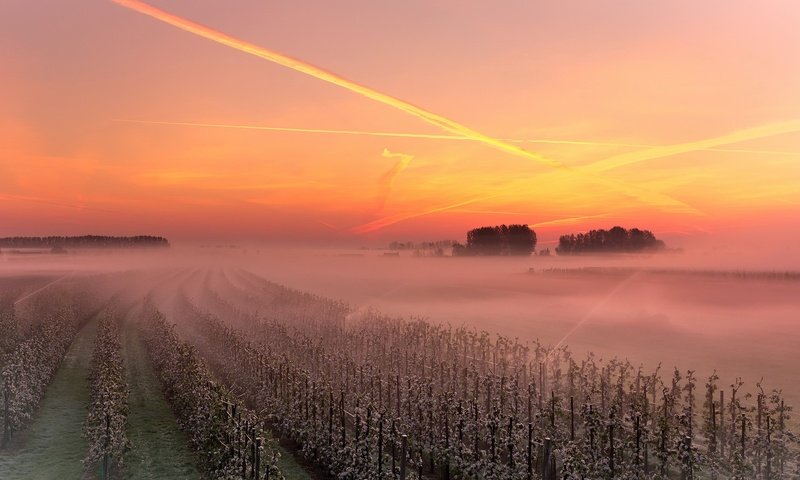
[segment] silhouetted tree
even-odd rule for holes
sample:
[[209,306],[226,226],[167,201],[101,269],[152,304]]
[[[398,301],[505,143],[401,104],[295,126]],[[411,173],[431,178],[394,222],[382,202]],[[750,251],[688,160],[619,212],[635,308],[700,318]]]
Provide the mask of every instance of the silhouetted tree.
[[144,247],[169,247],[169,242],[165,237],[147,235],[124,237],[89,235],[83,236],[59,236],[37,237],[12,237],[0,238],[0,247],[7,248],[46,248],[58,251],[68,248],[121,248]]
[[537,240],[535,232],[526,225],[509,225],[507,231],[506,236],[508,244],[508,255],[529,255],[535,251]]
[[453,255],[530,255],[535,249],[537,239],[534,231],[527,225],[511,225],[489,226],[476,228],[467,232],[467,243],[465,247],[458,248],[454,246]]
[[478,255],[499,255],[502,253],[504,240],[499,227],[481,227],[472,230],[467,233],[467,248],[472,253]]
[[584,233],[564,235],[559,238],[559,245],[556,251],[559,255],[582,253],[603,252],[638,252],[650,250],[659,250],[665,247],[663,241],[657,239],[651,231],[634,228],[628,230],[619,226],[615,226],[608,230],[594,230]]
[[452,255],[455,256],[466,256],[468,255],[466,246],[460,243],[456,242],[452,244]]
[[433,251],[443,250],[452,247],[456,242],[452,240],[438,240],[436,241],[431,241],[415,243],[411,241],[405,242],[392,241],[389,245],[389,250],[410,250]]

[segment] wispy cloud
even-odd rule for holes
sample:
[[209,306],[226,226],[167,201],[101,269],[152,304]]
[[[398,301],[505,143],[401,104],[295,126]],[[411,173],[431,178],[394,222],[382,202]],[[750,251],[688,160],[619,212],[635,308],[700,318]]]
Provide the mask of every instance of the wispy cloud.
[[387,158],[397,158],[399,159],[389,170],[382,174],[378,181],[377,211],[383,210],[387,199],[391,191],[392,185],[396,177],[407,168],[414,157],[403,153],[392,153],[387,148],[382,153],[382,157]]
[[70,203],[48,199],[46,198],[29,196],[0,193],[0,198],[9,200],[13,200],[37,203],[48,205],[81,210],[86,210],[110,213],[117,213],[112,210],[90,206],[83,204]]
[[788,133],[800,131],[800,120],[793,120],[784,122],[766,124],[758,127],[739,130],[720,136],[689,142],[651,148],[614,156],[601,161],[595,162],[590,165],[583,167],[587,172],[600,173],[649,160],[666,157],[699,150],[708,149],[713,147]]
[[492,195],[488,196],[483,196],[470,199],[460,202],[420,211],[415,212],[398,214],[381,218],[349,229],[352,233],[361,234],[373,232],[394,224],[407,220],[449,210],[489,199],[498,195]]
[[327,222],[322,221],[320,220],[316,220],[316,224],[317,223],[327,228],[332,231],[337,232],[341,232],[342,229],[339,228]]
[[576,216],[540,222],[530,225],[530,227],[535,228],[547,227],[551,226],[572,225],[580,223],[586,220],[598,218],[606,218],[610,216],[610,214],[598,214],[594,215]]
[[457,136],[465,137],[494,149],[518,156],[561,171],[591,179],[610,188],[619,190],[645,203],[669,210],[678,209],[688,213],[700,214],[696,209],[678,200],[657,192],[651,192],[639,187],[603,177],[591,172],[580,172],[554,159],[529,151],[509,142],[484,134],[450,119],[389,95],[352,81],[303,61],[287,56],[272,50],[249,43],[136,0],[112,0],[118,4],[193,34],[291,69],[340,87],[413,116],[425,122]]
[[[126,119],[120,119],[116,122],[156,125],[233,129],[280,132],[364,136],[443,140],[474,141],[474,139],[458,135],[432,134],[428,133],[352,130],[293,127],[267,126],[261,125],[216,123],[180,122]],[[608,147],[618,147],[648,149],[659,149],[673,146],[665,146],[648,144],[586,140],[562,139],[499,138],[501,140],[513,143],[547,144],[556,145],[574,145]],[[699,151],[775,155],[798,155],[800,152],[792,151],[753,149],[705,147],[693,149]],[[723,142],[716,145],[723,145],[727,143]]]
[[163,121],[118,119],[117,122],[156,125],[183,126],[213,128],[255,130],[277,132],[347,135],[383,137],[413,138],[426,139],[451,140],[471,140],[469,138],[457,135],[429,134],[424,133],[404,132],[371,131],[355,130],[329,129],[292,127],[280,127],[242,124],[200,123],[192,122],[175,122]]
[[452,209],[451,212],[458,213],[476,214],[499,215],[507,215],[520,216],[524,215],[528,216],[532,215],[528,212],[514,212],[510,211],[490,210],[462,209],[458,208],[456,209]]

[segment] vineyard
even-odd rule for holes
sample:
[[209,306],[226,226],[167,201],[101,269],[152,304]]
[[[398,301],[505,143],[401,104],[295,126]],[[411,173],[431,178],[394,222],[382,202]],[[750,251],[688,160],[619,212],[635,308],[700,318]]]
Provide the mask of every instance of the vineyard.
[[[82,418],[83,456],[75,466],[84,478],[343,479],[499,479],[800,479],[799,444],[792,412],[781,391],[762,383],[722,382],[716,373],[701,378],[692,370],[658,368],[648,371],[624,359],[575,358],[567,348],[523,342],[497,334],[416,319],[401,319],[275,284],[241,269],[200,269],[162,273],[134,273],[68,278],[27,297],[52,279],[9,281],[0,305],[3,446],[0,450],[0,478],[60,478],[37,474],[30,448],[57,398],[47,398],[70,364],[86,387],[76,393],[74,413]],[[166,437],[172,442],[157,461],[172,465],[150,465],[148,449]],[[169,411],[158,436],[147,421]],[[62,461],[55,452],[47,461]],[[75,348],[80,341],[92,348]]]
[[112,461],[121,459],[128,443],[126,435],[127,401],[127,389],[124,379],[124,368],[120,352],[120,340],[118,319],[113,311],[108,311],[102,319],[96,339],[89,379],[91,391],[89,410],[83,433],[89,442],[89,450],[84,463],[88,465],[95,465],[101,462],[103,477],[108,477],[112,467]]

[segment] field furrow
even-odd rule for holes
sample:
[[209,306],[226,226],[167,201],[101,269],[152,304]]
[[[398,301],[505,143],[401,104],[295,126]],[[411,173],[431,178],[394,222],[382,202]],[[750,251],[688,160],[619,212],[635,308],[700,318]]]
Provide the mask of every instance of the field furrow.
[[125,478],[138,480],[151,479],[167,480],[172,479],[198,479],[200,475],[195,464],[195,460],[188,446],[186,437],[179,429],[174,416],[164,398],[151,366],[142,340],[139,336],[131,316],[129,316],[123,328],[123,356],[125,360],[126,376],[130,390],[129,398],[128,437],[131,443],[131,449],[125,457]]
[[57,480],[81,478],[83,469],[81,461],[86,454],[87,444],[81,433],[86,414],[86,407],[89,401],[89,388],[87,379],[98,321],[95,317],[79,332],[48,389],[40,408],[29,428],[16,439],[9,449],[0,450],[0,479],[30,480]]

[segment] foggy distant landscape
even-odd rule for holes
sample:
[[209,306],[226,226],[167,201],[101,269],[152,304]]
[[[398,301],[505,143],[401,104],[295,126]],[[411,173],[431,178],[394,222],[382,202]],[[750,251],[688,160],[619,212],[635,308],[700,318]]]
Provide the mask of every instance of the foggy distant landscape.
[[[12,366],[24,343],[5,343],[7,425],[5,447],[0,453],[0,470],[9,475],[45,475],[49,472],[79,472],[87,441],[101,475],[139,475],[136,461],[154,462],[146,470],[174,476],[175,461],[223,478],[241,478],[230,471],[283,473],[287,478],[315,478],[335,469],[335,458],[349,459],[361,479],[381,475],[400,476],[400,439],[389,426],[412,434],[420,426],[402,410],[415,394],[411,383],[394,393],[393,377],[436,382],[443,396],[451,387],[457,401],[499,402],[494,408],[478,408],[488,435],[494,418],[519,418],[518,426],[497,441],[521,443],[515,469],[507,453],[492,460],[490,444],[473,446],[464,438],[462,456],[438,453],[439,428],[434,443],[407,443],[405,478],[414,478],[417,468],[446,476],[473,473],[482,479],[491,468],[499,468],[503,479],[526,474],[525,432],[529,421],[534,441],[531,472],[544,478],[552,472],[536,460],[552,454],[553,469],[565,469],[567,451],[557,443],[543,447],[534,437],[562,438],[565,426],[578,424],[577,435],[589,435],[591,417],[574,402],[613,417],[609,409],[631,409],[618,420],[617,441],[641,436],[640,457],[626,457],[626,447],[620,443],[616,467],[606,458],[581,458],[587,468],[617,469],[628,460],[669,478],[687,468],[677,453],[660,457],[658,419],[668,419],[668,436],[680,433],[681,404],[694,398],[697,458],[691,464],[698,474],[710,468],[708,431],[716,435],[715,470],[735,472],[738,444],[739,415],[753,415],[747,444],[752,448],[752,468],[768,465],[757,422],[772,417],[770,468],[794,468],[795,445],[782,432],[798,428],[790,409],[800,398],[795,372],[784,360],[795,356],[800,308],[795,297],[800,283],[797,271],[725,269],[688,253],[506,257],[456,257],[384,256],[384,249],[278,249],[262,245],[180,246],[157,250],[73,251],[67,254],[1,255],[5,332],[14,318],[17,342],[40,335],[37,325],[70,296],[85,303],[73,305],[72,347],[65,343],[66,359],[34,405],[22,404],[25,381]],[[316,378],[310,400],[319,403],[319,421],[278,389],[271,398],[269,382],[290,376],[274,364],[304,353],[304,349],[279,353],[300,335],[334,355],[342,355],[336,336],[349,343],[362,334],[380,342],[385,328],[426,324],[435,330],[486,336],[493,359],[469,360],[471,375],[486,375],[479,390],[459,390],[458,367],[453,381],[407,370],[409,358],[391,360],[369,354],[343,376],[328,377],[337,363],[300,365],[311,358],[297,357],[298,373]],[[169,338],[195,345],[197,360],[207,364],[209,379],[230,390],[219,393],[223,417],[240,408],[227,427],[248,432],[231,457],[203,445],[210,440],[195,435],[221,435],[219,442],[229,444],[225,431],[202,430],[182,415],[187,406],[177,385],[169,386],[170,365],[159,363],[170,347],[157,343]],[[92,341],[119,345],[121,400],[98,408],[125,403],[109,446],[93,445],[92,414],[84,420],[84,392],[64,392],[63,381],[80,382],[92,367]],[[349,440],[381,444],[385,458],[368,461],[348,450],[298,450],[299,445],[334,446],[324,433],[335,416],[338,435],[368,435]],[[165,420],[175,414],[182,432],[168,428],[159,435],[181,447],[167,458],[152,449],[149,424],[160,407]],[[709,430],[704,396],[712,373],[715,408],[722,410],[721,424]],[[608,371],[608,384],[578,384],[587,381],[586,361]],[[454,409],[448,435],[465,436]],[[36,447],[43,428],[62,439]],[[429,352],[431,362],[449,352],[428,346],[413,352]],[[343,423],[327,408],[344,409],[354,415]],[[502,399],[506,388],[513,399],[521,393],[523,405],[513,406]],[[165,387],[167,406],[143,399],[158,394]],[[654,401],[651,408],[633,402],[637,391]],[[742,412],[729,411],[735,384]],[[676,414],[673,421],[658,411],[664,401]],[[518,358],[507,342],[522,346],[530,353]],[[259,456],[236,453],[240,447],[249,453],[258,437]],[[96,441],[107,439],[101,416]],[[58,446],[71,438],[73,453]],[[694,391],[684,390],[691,370]],[[632,398],[614,397],[629,387]],[[652,435],[650,458],[642,456]],[[375,380],[388,384],[375,394]],[[550,431],[550,401],[556,414]],[[403,348],[392,341],[379,348]],[[366,367],[371,388],[362,382]],[[681,375],[676,392],[673,371]],[[629,422],[641,419],[641,432]],[[425,408],[442,408],[441,399]],[[257,355],[252,360],[235,348]],[[164,328],[158,339],[148,336]],[[312,388],[310,383],[290,388]]]
[[800,2],[793,0],[628,1],[541,1],[105,0],[89,2],[6,0],[0,14],[0,480],[800,480],[800,179]]

